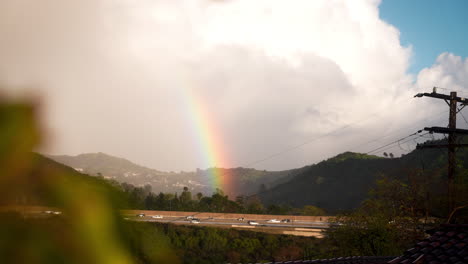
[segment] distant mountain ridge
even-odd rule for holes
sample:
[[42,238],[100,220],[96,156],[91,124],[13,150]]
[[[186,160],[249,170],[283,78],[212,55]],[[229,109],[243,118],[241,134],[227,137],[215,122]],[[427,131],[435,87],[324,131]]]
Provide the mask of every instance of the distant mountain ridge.
[[112,156],[104,153],[98,153],[88,153],[75,156],[61,155],[48,155],[46,156],[58,162],[74,168],[75,170],[92,175],[101,175],[107,179],[112,179],[122,183],[125,182],[138,186],[151,185],[153,192],[180,192],[184,187],[188,187],[193,193],[202,192],[200,193],[211,195],[214,190],[210,183],[209,174],[215,169],[219,175],[230,175],[231,183],[231,190],[238,191],[234,193],[225,192],[233,199],[238,195],[247,195],[258,192],[262,188],[270,188],[277,184],[285,182],[293,175],[295,170],[274,172],[239,167],[230,169],[218,168],[211,168],[204,170],[199,169],[191,172],[165,172],[138,165],[126,159]]
[[104,174],[112,175],[116,173],[124,173],[130,171],[141,173],[146,173],[150,172],[157,173],[162,173],[162,172],[139,165],[136,164],[124,158],[116,157],[100,152],[96,153],[92,153],[80,154],[76,156],[62,155],[46,155],[51,158],[52,158],[58,162],[71,166],[77,170],[83,170],[95,174],[99,173]]

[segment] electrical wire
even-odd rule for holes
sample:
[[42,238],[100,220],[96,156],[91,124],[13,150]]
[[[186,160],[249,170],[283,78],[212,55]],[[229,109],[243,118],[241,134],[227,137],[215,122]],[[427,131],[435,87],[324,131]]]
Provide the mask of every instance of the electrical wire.
[[464,116],[462,112],[459,112],[461,115],[466,124],[468,125],[468,121],[467,120]]
[[411,137],[415,135],[417,135],[417,134],[422,132],[422,130],[418,130],[420,131],[416,132],[404,137],[397,140],[389,143],[385,145],[374,149],[365,153],[366,154],[370,154],[382,149],[386,147],[397,143],[407,138]]
[[[357,149],[362,146],[367,145],[371,143],[376,142],[384,138],[386,138],[400,131],[405,130],[412,128],[420,127],[421,126],[420,123],[427,122],[427,120],[422,120],[418,122],[417,121],[416,125],[414,124],[410,126],[398,129],[394,131],[384,135],[371,140],[367,141],[363,143],[360,143],[349,149]],[[443,114],[448,113],[448,110],[444,110],[444,111],[438,113],[431,117],[433,117],[433,118],[432,118],[428,120],[432,120],[435,118],[434,117],[438,117],[442,115]]]

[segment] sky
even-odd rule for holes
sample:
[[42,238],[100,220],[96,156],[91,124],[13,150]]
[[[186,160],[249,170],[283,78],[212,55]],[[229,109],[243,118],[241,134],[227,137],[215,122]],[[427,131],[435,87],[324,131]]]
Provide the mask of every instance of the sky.
[[[258,169],[279,170],[301,167],[332,157],[344,151],[354,151],[382,155],[384,150],[370,151],[415,132],[425,126],[446,125],[448,110],[444,102],[427,98],[412,98],[416,93],[432,91],[433,85],[468,95],[468,70],[466,26],[467,1],[331,0],[141,0],[89,0],[75,1],[53,0],[2,0],[0,4],[0,71],[1,94],[13,97],[37,96],[41,102],[42,123],[47,135],[39,151],[44,153],[73,155],[92,152],[102,152],[124,158],[155,169],[173,171],[212,167],[253,167]],[[428,137],[417,137],[385,151],[398,155],[406,153]],[[459,128],[467,127],[467,123],[460,118]]]
[[409,1],[401,0],[384,0],[379,7],[381,18],[399,29],[400,33],[400,41],[402,45],[407,46],[411,45],[413,49],[412,57],[410,64],[409,72],[415,74],[424,68],[428,67],[434,63],[436,57],[443,52],[450,52],[466,58],[468,55],[468,35],[463,32],[468,24],[468,1],[462,0],[451,0],[443,3],[438,0],[413,0]]

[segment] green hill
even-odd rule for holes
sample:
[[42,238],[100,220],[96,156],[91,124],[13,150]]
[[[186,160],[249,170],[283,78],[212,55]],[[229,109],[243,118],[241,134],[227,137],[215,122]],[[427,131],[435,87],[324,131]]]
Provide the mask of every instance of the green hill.
[[[120,208],[128,208],[128,199],[127,194],[123,192],[119,186],[114,185],[108,181],[98,177],[93,177],[79,172],[70,167],[57,162],[40,154],[35,153],[31,153],[30,158],[30,168],[24,177],[27,177],[32,182],[21,183],[25,186],[10,199],[4,199],[2,202],[7,204],[12,203],[17,204],[55,206],[62,206],[57,198],[57,194],[51,191],[51,189],[57,190],[57,186],[66,185],[72,186],[77,183],[89,185],[94,189],[113,200],[112,204]],[[49,184],[35,184],[35,182],[45,182]]]
[[[430,183],[435,192],[440,192],[445,190],[447,158],[446,149],[426,149],[424,150],[417,150],[398,158],[383,158],[356,153],[347,152],[303,169],[289,181],[278,185],[267,191],[260,194],[261,200],[267,204],[288,204],[295,207],[301,207],[305,205],[313,205],[323,208],[329,212],[334,212],[348,210],[358,207],[368,196],[369,191],[374,185],[377,179],[383,175],[395,178],[407,182],[412,174],[422,175],[424,185]],[[458,165],[458,173],[463,172],[468,166],[468,151],[459,148],[457,153]],[[434,144],[445,144],[441,141],[435,141]]]
[[241,167],[228,169],[220,168],[197,169],[196,171],[184,172],[166,172],[153,169],[138,165],[128,160],[102,153],[88,153],[75,156],[59,155],[48,155],[48,157],[58,162],[71,167],[78,171],[91,175],[101,175],[107,179],[112,179],[121,183],[126,182],[141,187],[147,185],[151,186],[153,192],[157,193],[161,192],[168,193],[180,192],[186,186],[193,193],[201,192],[205,195],[210,195],[215,191],[210,183],[212,177],[210,174],[222,175],[222,177],[229,177],[230,186],[228,190],[223,190],[233,199],[239,195],[247,195],[258,192],[262,188],[270,188],[278,184],[286,182],[291,176],[296,174],[296,170],[280,171],[275,172]]

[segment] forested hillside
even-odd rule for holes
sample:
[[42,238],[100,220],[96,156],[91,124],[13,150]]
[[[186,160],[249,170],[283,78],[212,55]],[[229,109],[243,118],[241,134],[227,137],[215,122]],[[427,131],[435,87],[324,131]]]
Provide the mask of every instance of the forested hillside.
[[291,170],[274,172],[241,167],[228,169],[220,168],[197,169],[196,171],[186,172],[182,171],[178,172],[164,172],[138,165],[128,160],[101,153],[89,153],[75,156],[59,155],[49,155],[48,157],[56,161],[71,167],[78,171],[91,175],[100,175],[107,179],[112,179],[121,183],[125,182],[137,186],[141,186],[150,185],[153,192],[157,193],[161,192],[168,193],[180,192],[183,187],[188,187],[191,192],[196,193],[200,192],[205,195],[210,195],[216,191],[211,184],[211,174],[221,175],[224,177],[229,177],[230,187],[222,190],[233,199],[239,195],[246,195],[258,192],[259,190],[272,187],[280,183],[286,182],[293,175],[297,175],[296,170]]
[[[353,209],[357,207],[367,198],[369,190],[375,185],[376,181],[384,175],[396,179],[421,185],[427,185],[435,192],[442,192],[446,190],[445,186],[447,159],[446,149],[426,149],[422,150],[415,150],[408,154],[397,158],[384,158],[348,152],[329,159],[308,167],[288,182],[277,186],[259,195],[265,204],[288,204],[295,207],[301,207],[305,205],[313,205],[323,208],[329,212],[334,212]],[[464,168],[468,168],[468,152],[460,148],[457,153],[458,165],[457,171],[459,175],[465,173]],[[444,141],[434,141],[427,144],[444,144]]]

